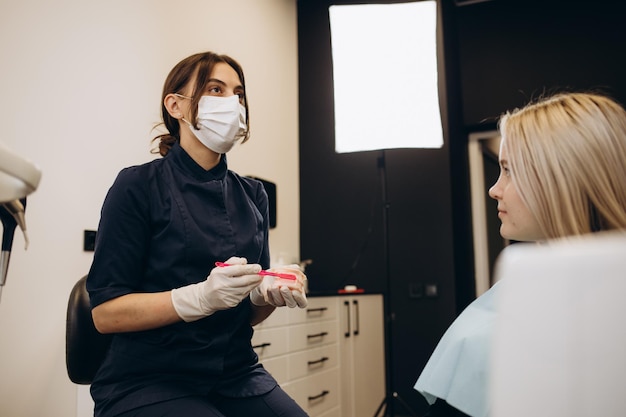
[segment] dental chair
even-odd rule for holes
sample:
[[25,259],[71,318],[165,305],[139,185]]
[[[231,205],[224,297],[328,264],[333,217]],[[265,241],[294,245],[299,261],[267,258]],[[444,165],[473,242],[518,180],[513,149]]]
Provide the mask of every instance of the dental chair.
[[70,294],[67,308],[66,333],[66,364],[68,376],[73,383],[86,385],[91,383],[95,374],[102,363],[110,345],[112,336],[99,333],[93,323],[89,298],[86,288],[86,275],[76,282]]
[[626,301],[626,233],[606,232],[594,234],[569,241],[514,245],[504,250],[497,261],[496,274],[500,279],[497,310],[498,314],[492,347],[491,378],[492,417],[526,417],[532,415],[580,417],[593,416],[626,416],[626,398],[624,394],[624,379],[626,375]]

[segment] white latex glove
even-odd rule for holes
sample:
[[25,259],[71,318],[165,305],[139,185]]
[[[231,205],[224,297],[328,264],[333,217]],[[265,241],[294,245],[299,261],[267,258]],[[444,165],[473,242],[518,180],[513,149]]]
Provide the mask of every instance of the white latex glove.
[[248,264],[245,258],[232,257],[226,261],[230,266],[214,268],[205,281],[171,290],[171,298],[177,314],[186,322],[191,322],[210,315],[217,311],[235,307],[261,282],[262,277],[257,274],[261,269],[259,264]]
[[267,275],[263,277],[262,282],[250,294],[250,299],[252,303],[258,306],[271,305],[277,307],[286,306],[292,308],[296,307],[304,308],[308,305],[304,289],[304,281],[307,279],[305,274],[300,269],[298,265],[289,265],[271,268],[269,271],[275,272],[288,273],[297,276],[295,281]]

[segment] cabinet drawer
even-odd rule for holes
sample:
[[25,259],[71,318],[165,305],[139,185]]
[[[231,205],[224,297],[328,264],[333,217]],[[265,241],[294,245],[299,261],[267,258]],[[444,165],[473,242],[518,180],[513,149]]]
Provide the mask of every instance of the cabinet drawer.
[[338,327],[337,321],[324,321],[291,326],[289,333],[289,348],[291,352],[294,352],[330,344],[336,343],[337,339]]
[[289,371],[288,356],[283,356],[281,357],[266,359],[261,362],[265,369],[275,378],[277,382],[281,385],[289,381]]
[[254,326],[255,329],[262,329],[309,322],[315,321],[336,319],[338,308],[336,299],[321,297],[308,298],[308,305],[305,309],[282,307],[276,308],[274,312],[266,319],[262,322]]
[[327,320],[332,320],[336,318],[338,309],[337,305],[338,301],[335,297],[314,297],[308,299],[308,306],[303,309],[295,308],[293,314],[289,314],[289,324],[295,324],[304,323]]
[[335,368],[338,364],[338,344],[332,344],[322,347],[303,351],[289,355],[289,379],[292,380],[312,375]]
[[339,378],[338,369],[320,373],[316,375],[287,384],[282,388],[312,417],[318,416],[323,413],[339,405]]
[[270,316],[260,323],[254,326],[255,329],[263,329],[268,328],[288,325],[290,321],[290,315],[295,312],[296,309],[292,309],[287,307],[281,307],[274,310]]
[[341,409],[338,407],[337,407],[333,409],[323,413],[324,414],[320,414],[319,417],[346,417],[341,415]]
[[260,360],[262,360],[287,353],[289,350],[289,343],[288,328],[272,328],[255,330],[252,339],[252,345]]

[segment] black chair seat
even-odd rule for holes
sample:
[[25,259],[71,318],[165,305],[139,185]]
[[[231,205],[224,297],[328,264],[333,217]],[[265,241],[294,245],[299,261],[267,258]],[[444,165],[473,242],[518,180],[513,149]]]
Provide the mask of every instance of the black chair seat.
[[102,363],[111,343],[112,336],[99,333],[94,326],[89,298],[86,288],[86,276],[77,281],[72,290],[68,302],[66,328],[66,363],[68,375],[71,381],[77,384],[90,384],[98,369]]

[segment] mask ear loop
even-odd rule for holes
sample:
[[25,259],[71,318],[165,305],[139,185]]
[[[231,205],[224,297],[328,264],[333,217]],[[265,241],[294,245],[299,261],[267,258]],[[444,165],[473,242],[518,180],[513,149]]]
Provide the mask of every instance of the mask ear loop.
[[182,119],[179,119],[186,123],[189,127],[190,129],[195,130],[199,130],[197,129],[188,121],[183,117],[180,118]]
[[[183,114],[179,113],[176,115],[191,128],[195,130],[197,130],[192,124],[183,117],[181,117],[182,115]],[[191,100],[192,98],[193,97],[186,96],[179,93],[173,93],[173,95],[181,98]]]
[[247,111],[245,105],[241,104],[239,104],[240,108],[240,124],[243,124],[245,127],[242,132],[237,135],[238,137],[237,141],[238,140],[242,140],[248,135],[249,131],[249,129],[247,117]]

